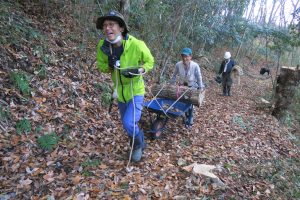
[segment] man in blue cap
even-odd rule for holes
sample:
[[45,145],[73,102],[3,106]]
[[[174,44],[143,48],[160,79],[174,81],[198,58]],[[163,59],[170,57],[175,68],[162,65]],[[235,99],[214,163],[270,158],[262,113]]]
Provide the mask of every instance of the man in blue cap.
[[[179,85],[182,85],[199,89],[201,90],[201,93],[204,89],[204,85],[202,81],[202,77],[200,68],[198,64],[196,62],[192,61],[192,50],[189,48],[183,48],[181,55],[182,61],[177,62],[175,66],[175,68],[171,82],[172,84],[176,83],[176,78],[178,74],[179,78]],[[193,106],[192,106],[188,114],[188,120],[187,125],[189,126],[193,124]]]

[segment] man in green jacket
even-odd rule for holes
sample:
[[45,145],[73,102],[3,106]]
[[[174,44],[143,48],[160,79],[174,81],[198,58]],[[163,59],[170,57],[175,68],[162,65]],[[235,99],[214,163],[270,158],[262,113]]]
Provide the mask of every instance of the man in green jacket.
[[105,39],[100,40],[97,46],[97,63],[99,71],[106,73],[110,73],[114,84],[114,90],[118,100],[118,106],[120,113],[123,126],[133,144],[132,160],[137,162],[141,159],[143,150],[146,145],[144,139],[144,134],[138,126],[138,121],[140,120],[141,116],[145,90],[144,81],[142,75],[152,69],[154,64],[154,59],[150,51],[144,42],[128,34],[129,30],[123,16],[116,11],[110,11],[107,15],[97,18],[96,27],[102,30],[105,36]]

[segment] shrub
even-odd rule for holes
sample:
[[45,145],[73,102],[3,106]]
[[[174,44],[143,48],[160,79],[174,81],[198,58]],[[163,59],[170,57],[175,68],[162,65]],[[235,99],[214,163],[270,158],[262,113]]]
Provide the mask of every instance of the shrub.
[[28,77],[23,73],[21,72],[12,72],[10,75],[10,79],[11,79],[15,87],[17,87],[23,95],[28,96],[29,96],[31,89],[29,85]]

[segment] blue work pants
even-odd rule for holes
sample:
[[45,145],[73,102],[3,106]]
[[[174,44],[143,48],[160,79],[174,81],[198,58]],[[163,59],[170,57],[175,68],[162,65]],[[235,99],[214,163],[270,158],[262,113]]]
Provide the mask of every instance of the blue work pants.
[[145,148],[144,135],[143,131],[138,127],[138,121],[140,120],[142,112],[144,96],[133,96],[135,97],[128,102],[124,103],[120,102],[118,102],[118,106],[122,121],[123,127],[127,133],[127,134],[131,140],[132,139],[134,134],[134,149],[143,148]]

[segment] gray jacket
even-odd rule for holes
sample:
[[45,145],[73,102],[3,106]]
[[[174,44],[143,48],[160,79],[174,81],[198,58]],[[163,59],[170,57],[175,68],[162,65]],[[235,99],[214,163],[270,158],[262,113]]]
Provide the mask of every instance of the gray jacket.
[[204,83],[203,85],[201,71],[199,66],[196,62],[192,61],[191,60],[189,66],[186,70],[185,66],[182,61],[178,61],[180,62],[176,63],[174,72],[171,80],[171,84],[175,84],[177,75],[179,76],[179,83],[180,85],[184,85],[187,84],[187,86],[197,88],[204,88]]

